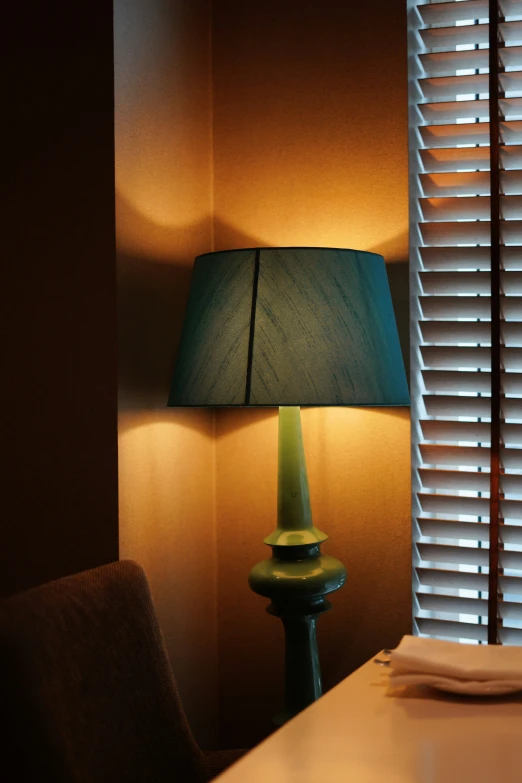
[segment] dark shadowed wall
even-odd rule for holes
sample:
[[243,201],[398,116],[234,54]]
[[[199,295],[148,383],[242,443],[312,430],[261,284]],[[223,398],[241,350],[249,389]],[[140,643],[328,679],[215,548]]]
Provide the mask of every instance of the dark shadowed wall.
[[3,13],[4,90],[2,102],[4,135],[2,173],[5,197],[3,213],[2,317],[4,321],[2,474],[3,482],[0,594],[4,595],[118,558],[117,498],[116,315],[114,206],[113,25],[111,4],[95,0],[83,11],[73,3],[56,0],[49,2],[10,3]]

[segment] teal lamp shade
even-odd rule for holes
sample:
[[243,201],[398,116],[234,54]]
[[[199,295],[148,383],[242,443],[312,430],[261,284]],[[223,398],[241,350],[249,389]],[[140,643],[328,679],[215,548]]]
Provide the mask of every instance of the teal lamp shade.
[[409,404],[409,394],[384,261],[380,255],[347,249],[286,247],[232,250],[205,254],[196,258],[176,366],[168,403],[172,406],[388,406]]

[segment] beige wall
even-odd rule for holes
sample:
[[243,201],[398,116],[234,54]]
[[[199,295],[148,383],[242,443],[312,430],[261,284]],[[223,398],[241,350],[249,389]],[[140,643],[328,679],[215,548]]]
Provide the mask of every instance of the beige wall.
[[214,518],[214,454],[212,413],[208,412],[166,410],[166,400],[194,255],[212,248],[211,173],[210,9],[208,0],[119,0],[115,1],[116,198],[119,311],[120,394],[119,443],[120,557],[138,560],[147,572],[184,706],[197,737],[206,747],[215,744],[217,685],[216,572]]
[[[215,249],[257,245],[319,245],[349,247],[380,252],[386,257],[405,349],[407,342],[407,104],[405,3],[401,0],[360,3],[306,0],[265,0],[261,3],[220,0],[213,7]],[[393,645],[410,629],[409,411],[310,409],[302,412],[315,523],[332,537],[323,549],[341,558],[348,567],[348,585],[333,598],[334,609],[318,621],[325,686],[331,686],[382,647]],[[250,565],[269,554],[261,541],[275,523],[277,414],[237,410],[217,413],[218,606],[221,740],[226,745],[244,745],[264,735],[282,694],[282,630],[278,621],[263,612],[267,602],[249,592],[246,581]]]
[[[269,554],[261,541],[275,523],[277,415],[270,411],[222,411],[212,420],[211,413],[168,411],[164,407],[194,256],[211,248],[295,244],[342,246],[382,252],[386,256],[404,348],[407,342],[407,198],[405,10],[403,0],[380,0],[371,4],[308,0],[216,0],[213,5],[211,66],[209,40],[209,3],[198,0],[116,0],[116,161],[120,352],[120,556],[135,558],[147,568],[182,697],[199,740],[211,745],[216,735],[218,688],[220,745],[248,746],[270,731],[270,716],[281,705],[283,640],[280,623],[263,612],[267,602],[249,591],[246,580],[251,565]],[[320,619],[319,631],[325,686],[330,686],[383,646],[393,645],[410,626],[409,421],[407,410],[303,410],[303,425],[315,522],[331,535],[324,550],[341,557],[348,567],[348,585],[333,598],[334,610]],[[210,90],[212,68],[213,121]]]

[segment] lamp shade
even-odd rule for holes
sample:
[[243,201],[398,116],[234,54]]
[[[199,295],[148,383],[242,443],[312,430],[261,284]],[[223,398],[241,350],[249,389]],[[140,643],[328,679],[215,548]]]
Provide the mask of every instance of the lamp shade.
[[168,404],[172,406],[315,406],[328,405],[351,406],[408,405],[409,395],[384,261],[382,257],[372,253],[345,249],[285,247],[232,250],[205,254],[196,258],[176,366]]

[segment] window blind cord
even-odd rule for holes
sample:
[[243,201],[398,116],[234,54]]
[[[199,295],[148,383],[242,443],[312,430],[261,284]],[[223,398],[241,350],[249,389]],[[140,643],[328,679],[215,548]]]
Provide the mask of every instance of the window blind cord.
[[500,170],[499,139],[499,5],[498,0],[489,0],[489,107],[490,129],[490,202],[491,214],[490,221],[491,243],[491,407],[490,493],[489,530],[488,627],[488,644],[498,644],[499,554],[500,510],[500,477],[501,361],[501,348],[500,269],[501,265],[500,250]]

